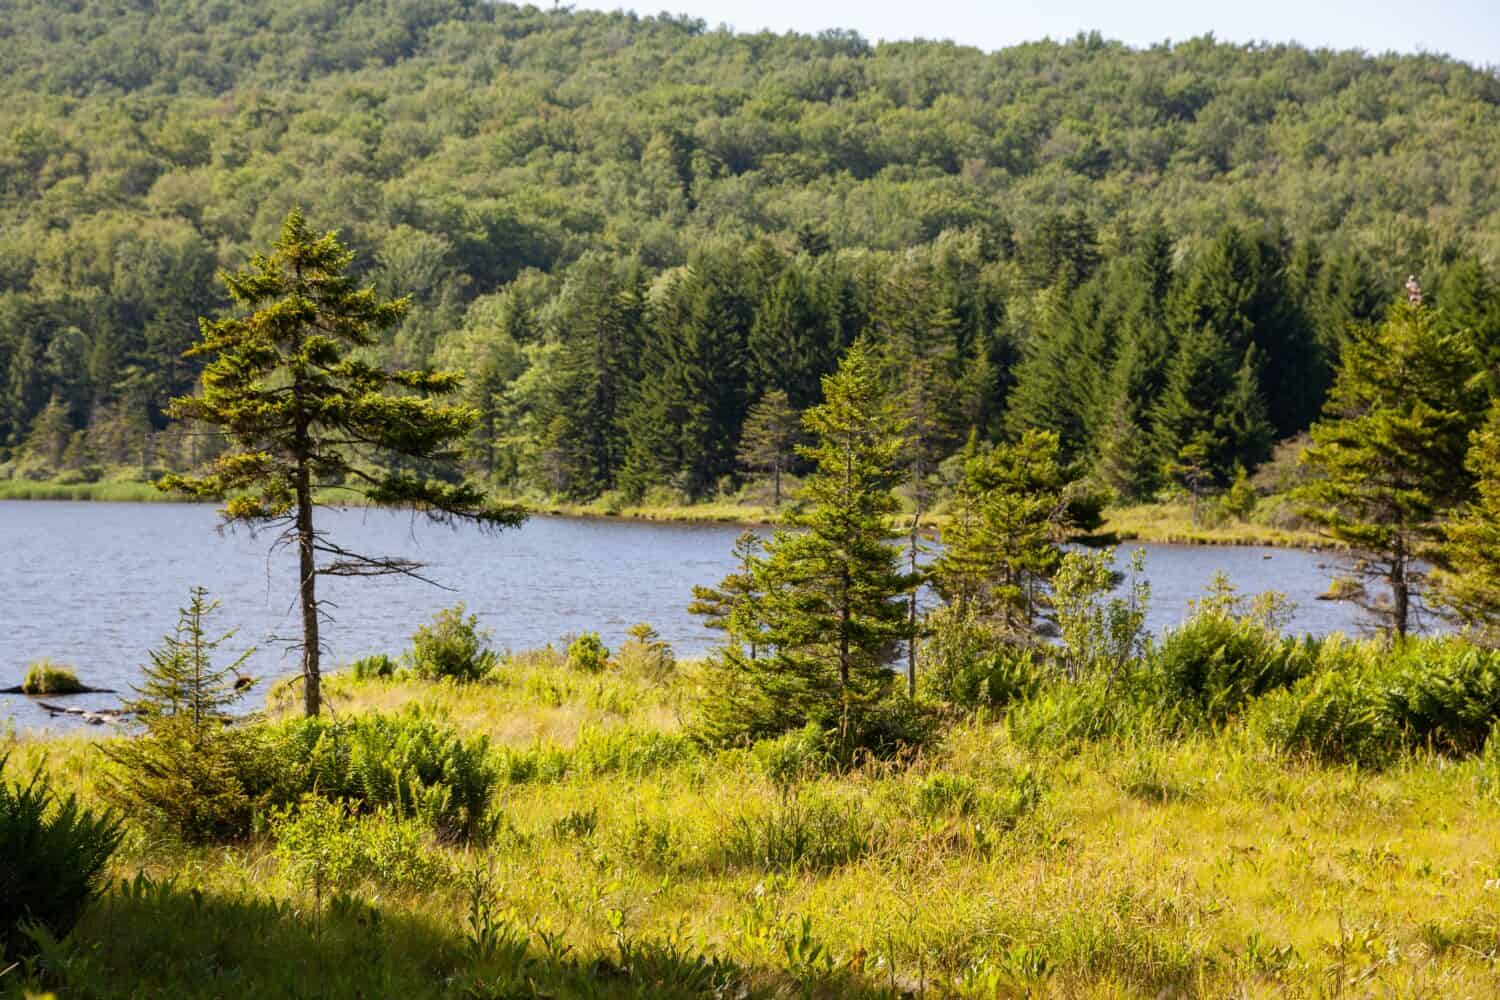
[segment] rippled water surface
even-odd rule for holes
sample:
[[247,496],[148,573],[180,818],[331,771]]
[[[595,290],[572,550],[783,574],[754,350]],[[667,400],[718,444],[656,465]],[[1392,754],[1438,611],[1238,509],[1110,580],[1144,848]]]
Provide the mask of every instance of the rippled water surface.
[[[434,611],[462,600],[493,631],[496,647],[531,648],[594,629],[614,648],[634,622],[648,621],[683,655],[705,652],[716,637],[685,611],[694,583],[714,583],[731,568],[730,547],[739,527],[535,518],[520,529],[493,535],[434,527],[402,515],[362,510],[324,515],[333,540],[362,552],[419,558],[445,590],[404,578],[319,581],[335,620],[324,629],[331,664],[379,651],[398,652]],[[73,665],[87,684],[124,689],[135,679],[146,654],[172,626],[191,586],[202,584],[221,600],[220,626],[239,628],[236,647],[258,647],[251,663],[261,677],[290,673],[297,659],[276,641],[297,631],[295,554],[269,552],[268,538],[217,531],[217,513],[208,505],[0,501],[0,547],[5,583],[0,589],[0,687],[19,683],[27,663],[44,656]],[[1352,607],[1318,600],[1332,573],[1318,553],[1249,547],[1145,546],[1147,572],[1153,591],[1150,625],[1154,630],[1177,622],[1217,569],[1226,571],[1243,592],[1280,589],[1299,605],[1292,630],[1319,633],[1357,626]],[[46,716],[24,697],[0,695],[0,714],[24,728],[44,725]],[[112,695],[71,698],[81,708],[114,704]]]

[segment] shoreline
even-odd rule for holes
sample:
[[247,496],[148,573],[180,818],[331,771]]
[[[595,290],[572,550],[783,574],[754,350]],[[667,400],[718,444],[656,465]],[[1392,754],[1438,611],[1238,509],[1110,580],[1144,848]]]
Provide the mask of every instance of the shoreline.
[[[1164,503],[1106,509],[1100,530],[1074,539],[1087,544],[1145,544],[1287,548],[1315,551],[1338,548],[1327,540],[1307,532],[1286,530],[1245,521],[1218,526],[1193,525],[1185,504]],[[500,501],[524,504],[533,515],[586,520],[630,520],[657,523],[738,525],[748,528],[776,527],[783,521],[781,511],[760,505],[725,502],[663,506],[642,505],[610,507],[600,502],[580,503],[538,501],[533,498],[499,497]],[[139,481],[109,481],[77,484],[0,480],[0,501],[108,502],[129,503],[211,503],[158,491],[153,484]],[[945,519],[940,515],[923,518],[923,532],[939,529]]]

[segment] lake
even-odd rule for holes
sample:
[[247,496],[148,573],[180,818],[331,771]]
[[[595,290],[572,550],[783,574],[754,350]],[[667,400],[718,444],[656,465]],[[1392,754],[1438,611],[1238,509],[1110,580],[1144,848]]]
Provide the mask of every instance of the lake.
[[[324,578],[319,585],[334,620],[323,630],[329,667],[375,652],[399,653],[414,630],[442,608],[463,600],[493,634],[496,648],[535,649],[583,631],[596,631],[614,649],[634,622],[650,622],[681,655],[703,654],[717,637],[686,612],[693,584],[718,582],[732,567],[731,545],[740,527],[539,517],[499,535],[437,527],[398,513],[352,510],[322,515],[333,541],[370,554],[407,556],[427,562],[427,574],[450,590],[399,577],[359,580]],[[218,530],[218,515],[210,505],[0,501],[0,551],[5,554],[5,585],[0,590],[0,687],[19,684],[28,663],[43,656],[75,667],[86,684],[124,690],[135,680],[148,651],[171,629],[192,585],[205,585],[223,604],[216,617],[219,630],[239,629],[230,653],[253,646],[252,671],[267,678],[295,672],[298,658],[283,645],[298,629],[295,552],[269,553],[269,538]],[[1282,590],[1298,605],[1291,631],[1317,633],[1358,628],[1357,611],[1350,605],[1316,600],[1332,576],[1325,554],[1271,548],[1145,545],[1147,574],[1153,589],[1149,623],[1154,632],[1179,621],[1216,571],[1224,570],[1243,593]],[[47,725],[47,716],[25,697],[0,695],[0,715],[23,729]],[[70,698],[80,708],[114,705],[112,695]]]

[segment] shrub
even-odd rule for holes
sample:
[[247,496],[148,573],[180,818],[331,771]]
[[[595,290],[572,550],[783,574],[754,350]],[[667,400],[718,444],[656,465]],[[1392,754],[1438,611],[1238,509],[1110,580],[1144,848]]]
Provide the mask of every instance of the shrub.
[[465,614],[465,606],[461,603],[453,607],[439,611],[430,624],[420,627],[413,636],[410,657],[414,673],[422,680],[452,679],[463,682],[481,681],[490,673],[498,661],[496,654],[487,647],[492,633],[478,628],[477,616]]
[[1386,688],[1385,709],[1410,740],[1450,754],[1474,754],[1484,747],[1492,726],[1500,719],[1500,651],[1483,649],[1458,641],[1420,641],[1411,643],[1399,659]]
[[[69,933],[86,904],[99,891],[105,868],[123,836],[120,823],[112,813],[97,815],[79,806],[74,795],[59,801],[37,771],[26,785],[0,781],[0,957],[17,956],[30,948],[23,927],[34,921],[57,938]],[[0,756],[0,776],[8,760]]]
[[837,759],[829,737],[816,723],[810,723],[801,730],[773,739],[761,740],[754,745],[753,755],[760,768],[775,788],[784,793],[802,782],[832,770],[836,766]]
[[629,638],[620,648],[619,659],[622,672],[640,677],[654,684],[663,684],[671,679],[676,669],[676,659],[670,644],[662,640],[657,632],[649,624],[641,623],[631,627],[628,631]]
[[1316,642],[1283,639],[1260,621],[1215,610],[1200,610],[1180,627],[1169,630],[1148,657],[1145,682],[1162,708],[1175,708],[1190,721],[1222,722],[1240,711],[1252,698],[1288,686],[1312,671],[1316,655]]
[[591,632],[577,636],[568,646],[566,666],[572,670],[589,673],[600,673],[606,668],[610,654],[597,633]]
[[335,723],[316,717],[283,724],[270,732],[277,764],[270,801],[287,806],[309,793],[346,800],[365,813],[388,808],[398,817],[417,817],[445,837],[467,840],[482,836],[488,807],[499,776],[485,737],[467,740],[412,709],[396,716],[366,715]]
[[372,881],[395,889],[418,890],[430,888],[446,874],[439,855],[428,848],[428,833],[414,817],[401,818],[388,808],[362,815],[353,804],[307,795],[294,807],[282,807],[272,814],[269,827],[277,858],[290,868],[299,880],[312,883],[318,888],[345,888],[362,881]]
[[22,684],[22,692],[28,695],[62,695],[76,693],[83,690],[83,686],[73,669],[53,662],[45,658],[30,664]]
[[1273,692],[1259,700],[1249,714],[1249,725],[1277,749],[1327,762],[1351,762],[1376,767],[1389,761],[1400,747],[1400,731],[1385,709],[1384,692],[1378,682],[1359,669],[1329,669],[1303,678],[1289,689]]
[[929,637],[924,644],[919,681],[926,696],[969,710],[987,706],[999,707],[1031,696],[1039,687],[1046,668],[1037,652],[1007,644],[980,620],[955,606],[948,606],[936,610],[928,616]]
[[350,669],[353,678],[360,681],[378,679],[390,678],[395,675],[398,667],[396,660],[386,654],[380,653],[357,659],[351,664]]

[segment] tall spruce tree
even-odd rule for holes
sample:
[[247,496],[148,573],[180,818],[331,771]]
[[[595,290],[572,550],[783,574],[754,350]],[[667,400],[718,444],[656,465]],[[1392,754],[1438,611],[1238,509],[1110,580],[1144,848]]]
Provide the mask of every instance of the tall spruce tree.
[[1311,427],[1312,443],[1302,457],[1317,477],[1298,491],[1304,515],[1332,540],[1346,547],[1344,561],[1351,576],[1389,589],[1389,598],[1361,587],[1351,589],[1350,597],[1397,637],[1404,637],[1423,609],[1428,574],[1423,564],[1441,538],[1440,523],[1443,514],[1464,499],[1471,485],[1463,460],[1477,407],[1472,381],[1476,370],[1471,350],[1460,336],[1446,331],[1418,294],[1395,305],[1383,325],[1355,330],[1347,341],[1324,418]]
[[797,728],[810,721],[837,732],[841,748],[847,753],[873,738],[869,725],[892,690],[895,674],[889,665],[898,644],[910,637],[905,598],[916,581],[902,570],[889,519],[900,509],[892,488],[900,480],[903,429],[884,388],[873,347],[860,340],[851,348],[836,373],[823,380],[824,402],[805,413],[804,426],[813,441],[798,450],[814,466],[799,492],[800,505],[768,544],[759,576],[761,629],[767,652],[752,662],[730,652],[718,660],[720,675],[712,701],[743,713],[737,720],[710,706],[720,738],[728,735],[730,721],[743,735],[760,736]]
[[1475,498],[1444,526],[1439,570],[1435,580],[1442,603],[1465,624],[1473,628],[1489,643],[1500,641],[1500,403],[1492,403],[1486,423],[1473,434],[1466,464],[1476,483]]
[[311,716],[320,712],[321,604],[316,591],[319,576],[417,575],[421,565],[408,559],[361,555],[331,540],[314,522],[321,495],[349,496],[375,506],[409,509],[440,523],[468,522],[495,529],[519,524],[525,515],[519,508],[492,505],[474,486],[391,469],[392,462],[430,469],[454,462],[478,418],[473,408],[436,401],[461,389],[463,376],[453,372],[382,369],[360,359],[358,352],[370,347],[408,311],[408,300],[382,300],[372,288],[359,288],[349,271],[353,256],[332,233],[315,236],[298,210],[288,216],[270,255],[255,255],[248,270],[222,276],[233,301],[251,313],[202,324],[203,339],[190,353],[209,357],[199,395],[177,398],[172,405],[172,416],[221,428],[231,446],[203,476],[166,476],[161,488],[224,501],[225,521],[277,531],[275,545],[296,546],[299,562],[298,587],[302,628],[301,649],[305,712]]

